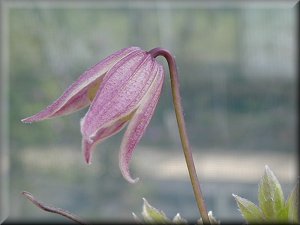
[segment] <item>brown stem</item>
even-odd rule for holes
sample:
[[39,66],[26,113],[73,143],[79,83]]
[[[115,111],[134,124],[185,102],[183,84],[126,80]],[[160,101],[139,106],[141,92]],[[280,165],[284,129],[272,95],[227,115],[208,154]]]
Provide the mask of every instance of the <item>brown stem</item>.
[[38,207],[43,210],[49,212],[53,213],[58,214],[67,218],[74,221],[75,222],[82,225],[83,225],[87,224],[83,222],[78,217],[62,209],[48,206],[41,202],[35,199],[31,193],[24,191],[21,193],[29,200]]
[[183,150],[187,166],[195,197],[202,220],[204,224],[210,224],[208,214],[205,206],[205,202],[203,197],[198,179],[194,163],[191,149],[190,147],[187,133],[184,119],[179,88],[179,84],[178,73],[176,63],[174,58],[169,51],[162,48],[155,48],[149,51],[149,52],[154,58],[158,56],[163,56],[167,60],[169,68],[170,74],[172,94],[173,98],[173,102],[181,140]]

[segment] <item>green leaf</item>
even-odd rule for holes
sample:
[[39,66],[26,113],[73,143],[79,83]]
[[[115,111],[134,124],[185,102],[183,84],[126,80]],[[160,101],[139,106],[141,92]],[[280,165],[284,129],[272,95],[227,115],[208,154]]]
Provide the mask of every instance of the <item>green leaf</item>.
[[164,213],[164,212],[158,210],[149,204],[145,198],[143,198],[143,202],[144,200],[142,215],[145,221],[145,222],[158,223],[169,223],[172,222],[168,219]]
[[298,223],[299,217],[298,218],[299,196],[299,182],[294,188],[290,194],[288,198],[286,203],[287,207],[288,215],[288,221],[292,223]]
[[265,168],[265,172],[262,178],[261,179],[259,186],[259,191],[258,195],[259,205],[263,213],[267,220],[271,221],[280,219],[279,215],[282,210],[284,206],[284,196],[279,182],[274,174],[266,164]]
[[263,222],[265,221],[264,218],[262,211],[252,202],[246,199],[233,194],[233,198],[234,197],[236,201],[240,211],[245,220],[249,223],[252,222]]
[[[283,207],[279,213],[277,214],[277,218],[276,223],[277,221],[280,222],[288,222],[288,209],[287,207]],[[274,220],[269,221],[272,222],[274,222]]]

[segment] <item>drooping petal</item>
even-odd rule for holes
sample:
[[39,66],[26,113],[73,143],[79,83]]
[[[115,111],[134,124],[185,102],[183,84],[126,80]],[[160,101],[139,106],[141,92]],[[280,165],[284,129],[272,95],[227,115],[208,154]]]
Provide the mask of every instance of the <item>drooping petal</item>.
[[119,121],[114,124],[114,125],[110,127],[104,128],[99,132],[98,132],[97,136],[94,141],[91,142],[83,138],[82,141],[82,147],[84,156],[86,163],[91,164],[92,154],[93,151],[96,145],[101,142],[115,134],[122,130],[126,125],[129,122],[127,121]]
[[142,51],[140,52],[136,52],[129,55],[118,62],[106,75],[94,100],[82,121],[81,131],[84,139],[91,141],[94,140],[98,132],[105,127],[109,127],[117,121],[124,117],[126,117],[135,111],[143,97],[150,87],[156,74],[153,74],[154,60],[146,52]]
[[155,79],[152,84],[148,92],[144,97],[139,107],[129,123],[129,124],[123,138],[121,145],[119,157],[119,165],[123,176],[128,182],[133,183],[137,182],[139,178],[133,179],[131,176],[129,170],[129,163],[131,159],[133,152],[144,133],[153,115],[155,109],[158,102],[162,87],[163,83],[164,75],[162,66],[157,64],[158,68]]
[[91,100],[94,96],[92,94],[90,90],[93,89],[98,88],[106,72],[115,64],[120,60],[125,57],[131,53],[137,51],[141,50],[137,47],[132,47],[128,48],[125,48],[114,53],[90,68],[81,75],[60,97],[47,107],[43,110],[36,114],[30,117],[23,119],[22,122],[29,123],[46,119],[52,118],[58,116],[66,115],[73,112],[83,108],[90,104]]
[[[123,117],[110,126],[109,127],[105,127],[101,129],[97,132],[97,136],[92,140],[88,140],[83,137],[82,140],[82,147],[84,156],[86,163],[91,164],[92,153],[96,144],[97,144],[112,136],[120,131],[126,126],[128,122],[132,117],[135,112],[136,111],[134,111],[126,117]],[[83,121],[82,119],[80,124],[81,126],[83,125]]]

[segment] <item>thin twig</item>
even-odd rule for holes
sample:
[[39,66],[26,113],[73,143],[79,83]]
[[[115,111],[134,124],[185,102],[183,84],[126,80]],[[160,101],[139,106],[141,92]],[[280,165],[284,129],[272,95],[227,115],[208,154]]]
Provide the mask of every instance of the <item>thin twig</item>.
[[75,222],[82,225],[86,225],[86,223],[82,222],[81,219],[69,212],[59,208],[53,207],[48,206],[41,202],[35,199],[33,195],[31,193],[24,191],[23,190],[22,195],[23,195],[35,205],[39,208],[45,211],[60,215],[74,221]]

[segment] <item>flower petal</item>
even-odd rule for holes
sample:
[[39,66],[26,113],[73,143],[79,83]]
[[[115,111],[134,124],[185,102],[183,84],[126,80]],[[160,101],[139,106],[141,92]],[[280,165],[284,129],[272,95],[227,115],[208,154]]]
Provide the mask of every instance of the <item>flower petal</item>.
[[90,142],[87,140],[83,138],[82,141],[82,147],[84,156],[86,163],[91,164],[92,153],[96,144],[97,144],[122,130],[126,125],[129,122],[122,120],[124,121],[120,121],[116,122],[113,126],[107,128],[103,128],[98,134],[94,141]]
[[131,159],[133,152],[144,133],[153,115],[155,109],[158,102],[162,87],[164,78],[164,75],[162,66],[158,64],[158,70],[155,79],[152,83],[151,87],[148,92],[143,99],[139,107],[131,120],[125,133],[122,142],[120,150],[119,159],[119,165],[123,176],[128,182],[133,183],[137,182],[139,178],[133,179],[131,176],[129,170],[129,163]]
[[151,56],[142,51],[140,52],[136,52],[129,55],[118,62],[106,75],[95,98],[90,107],[83,120],[81,130],[84,139],[89,140],[94,140],[98,132],[105,127],[109,127],[121,118],[126,117],[136,110],[144,96],[150,87],[155,77],[155,73],[153,73],[154,61]]
[[[82,140],[82,147],[85,159],[88,164],[91,164],[92,151],[93,151],[96,144],[105,140],[106,139],[122,130],[126,125],[128,122],[132,117],[135,112],[136,111],[134,111],[126,117],[124,117],[117,121],[109,127],[105,127],[99,130],[96,137],[92,140],[88,140],[84,138]],[[83,118],[80,125],[83,126]]]
[[104,59],[83,73],[58,99],[48,106],[43,110],[36,114],[30,117],[23,119],[22,122],[29,123],[46,119],[52,118],[58,116],[66,115],[73,112],[83,108],[90,104],[91,100],[91,94],[89,90],[99,86],[106,72],[117,62],[131,53],[140,50],[138,47],[130,47],[118,51]]

